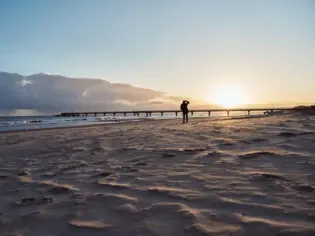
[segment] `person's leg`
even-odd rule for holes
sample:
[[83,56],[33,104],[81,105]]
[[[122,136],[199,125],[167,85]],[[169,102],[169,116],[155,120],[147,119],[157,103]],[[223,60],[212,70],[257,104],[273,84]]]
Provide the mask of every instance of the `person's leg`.
[[186,112],[186,123],[188,123],[188,112]]
[[183,120],[183,125],[185,122],[185,112],[182,112]]

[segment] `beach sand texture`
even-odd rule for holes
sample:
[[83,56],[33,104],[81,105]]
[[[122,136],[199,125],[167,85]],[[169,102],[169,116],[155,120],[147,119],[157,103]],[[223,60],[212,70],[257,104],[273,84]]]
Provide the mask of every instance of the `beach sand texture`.
[[185,125],[180,124],[181,120],[165,120],[114,125],[24,132],[4,133],[0,134],[0,235],[21,236],[84,235],[145,235],[182,236],[189,235],[270,236],[315,235],[315,116],[284,115],[252,119],[236,119],[217,121],[212,121],[205,119],[196,119]]

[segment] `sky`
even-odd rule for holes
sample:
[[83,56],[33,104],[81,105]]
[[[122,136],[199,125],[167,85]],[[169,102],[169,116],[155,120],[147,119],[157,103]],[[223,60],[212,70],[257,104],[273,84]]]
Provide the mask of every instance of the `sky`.
[[241,92],[245,103],[315,102],[315,0],[162,0],[156,1],[138,0],[3,0],[0,3],[0,71],[13,72],[27,75],[41,72],[76,77],[103,78],[112,82],[125,83],[167,92],[172,95],[192,97],[211,101],[217,89],[226,96],[227,91],[236,96]]

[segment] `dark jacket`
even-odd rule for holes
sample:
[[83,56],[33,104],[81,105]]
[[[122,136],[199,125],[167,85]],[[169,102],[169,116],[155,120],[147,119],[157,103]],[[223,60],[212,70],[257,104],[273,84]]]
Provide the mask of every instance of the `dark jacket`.
[[180,108],[182,112],[188,112],[188,106],[189,102],[187,101],[182,103]]

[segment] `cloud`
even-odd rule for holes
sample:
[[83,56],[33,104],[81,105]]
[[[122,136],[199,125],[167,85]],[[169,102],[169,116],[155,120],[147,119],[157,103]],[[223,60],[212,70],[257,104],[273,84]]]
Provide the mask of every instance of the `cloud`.
[[[127,84],[119,84],[111,83],[107,81],[99,79],[84,79],[68,78],[63,76],[44,74],[43,73],[26,76],[15,74],[0,72],[0,110],[10,111],[21,110],[29,110],[43,112],[51,114],[69,111],[77,111],[114,110],[149,109],[177,109],[183,98],[168,96],[163,92],[150,89],[140,88]],[[199,106],[196,102],[192,103],[196,108]]]
[[89,94],[88,90],[85,90],[82,94],[82,96],[87,97],[89,96]]
[[18,82],[22,87],[26,87],[25,86],[33,83],[31,82],[33,81],[27,80],[23,78],[20,82]]
[[160,101],[150,101],[149,104],[156,105],[164,104],[164,102]]
[[133,106],[137,104],[137,102],[134,102],[122,99],[115,99],[117,100],[113,101],[113,104],[121,104],[131,106]]
[[150,99],[149,102],[151,104],[179,104],[177,103],[181,100],[177,101],[174,101],[171,97],[167,96],[163,96],[161,97],[157,97],[153,99]]

